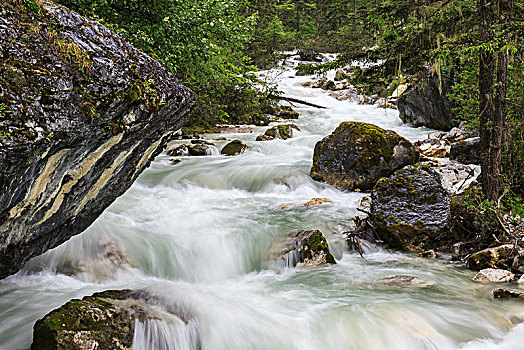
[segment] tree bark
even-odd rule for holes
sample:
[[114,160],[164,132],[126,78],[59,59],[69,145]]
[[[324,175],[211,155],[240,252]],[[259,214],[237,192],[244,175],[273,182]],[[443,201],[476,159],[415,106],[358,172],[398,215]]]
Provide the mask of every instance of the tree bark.
[[[481,148],[482,153],[484,156],[481,163],[481,179],[483,192],[487,199],[497,203],[500,195],[501,179],[501,160],[503,137],[503,130],[505,114],[506,83],[507,77],[507,52],[503,51],[495,53],[491,50],[485,49],[480,52],[479,73],[479,113]],[[494,18],[493,9],[489,8],[489,4],[484,0],[479,0],[479,12],[483,21],[484,40],[487,44],[492,38],[491,26]]]

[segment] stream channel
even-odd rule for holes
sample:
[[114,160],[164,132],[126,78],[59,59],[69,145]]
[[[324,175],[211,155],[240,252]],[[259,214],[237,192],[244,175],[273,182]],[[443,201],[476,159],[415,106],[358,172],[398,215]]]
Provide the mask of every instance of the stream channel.
[[[324,109],[295,105],[301,116],[296,123],[302,131],[289,140],[254,141],[268,127],[258,127],[250,134],[206,134],[207,139],[242,139],[250,148],[245,154],[232,157],[213,155],[202,157],[182,157],[181,163],[173,164],[169,155],[161,154],[124,195],[120,197],[84,232],[58,247],[30,261],[24,269],[15,275],[0,281],[0,349],[24,349],[31,345],[33,322],[71,299],[110,289],[145,289],[167,304],[181,307],[193,316],[193,322],[176,324],[159,320],[135,325],[135,349],[277,349],[353,349],[358,350],[403,349],[524,349],[524,324],[513,326],[510,320],[517,315],[524,319],[524,303],[494,300],[491,292],[494,286],[472,282],[473,272],[451,261],[420,258],[414,255],[378,249],[366,249],[364,258],[348,250],[340,235],[343,225],[351,225],[363,193],[343,192],[311,179],[309,173],[315,143],[330,133],[343,121],[364,121],[395,131],[412,141],[427,137],[428,129],[411,127],[402,123],[395,110],[333,99],[327,91],[302,87],[312,77],[295,77],[293,69],[264,72],[274,76],[285,95],[328,107]],[[338,264],[314,268],[289,268],[280,260],[271,259],[272,247],[277,240],[295,229],[321,229]],[[419,277],[434,284],[428,288],[386,286],[377,282],[383,277],[402,274]],[[332,202],[310,207],[280,208],[293,203],[304,203],[315,197],[329,198]],[[219,149],[228,141],[215,141]]]

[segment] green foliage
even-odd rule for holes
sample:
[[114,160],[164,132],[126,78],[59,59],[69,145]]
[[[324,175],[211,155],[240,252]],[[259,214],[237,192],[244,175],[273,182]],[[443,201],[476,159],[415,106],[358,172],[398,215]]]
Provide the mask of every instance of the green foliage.
[[243,51],[246,44],[253,34],[256,16],[249,11],[246,0],[225,0],[221,1],[207,0],[200,1],[178,0],[155,0],[139,1],[117,0],[59,0],[59,2],[89,17],[96,19],[123,36],[140,49],[161,61],[187,86],[195,92],[198,102],[193,114],[192,122],[211,125],[219,121],[224,121],[234,123],[253,111],[257,111],[264,97],[253,88],[254,76],[246,73],[255,69]]

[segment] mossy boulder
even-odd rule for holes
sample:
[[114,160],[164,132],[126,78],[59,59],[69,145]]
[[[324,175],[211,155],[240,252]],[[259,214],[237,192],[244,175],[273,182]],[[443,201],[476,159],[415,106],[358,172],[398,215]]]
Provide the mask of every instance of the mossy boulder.
[[396,172],[390,177],[379,180],[371,194],[372,199],[371,216],[372,223],[379,238],[392,248],[419,251],[441,247],[441,240],[449,231],[450,204],[451,200],[449,195],[441,184],[439,175],[428,166],[408,166]]
[[285,260],[287,266],[292,267],[297,266],[303,266],[312,267],[327,264],[336,264],[336,262],[330,251],[326,240],[321,231],[317,230],[299,230],[289,234],[289,239],[286,245],[287,247],[284,251],[283,259]]
[[222,147],[221,153],[222,155],[231,156],[238,155],[244,153],[248,148],[248,146],[241,141],[239,140],[234,140]]
[[282,125],[273,126],[265,131],[264,135],[260,135],[255,139],[258,141],[266,141],[276,139],[281,139],[285,140],[293,137],[293,130],[301,131],[299,127],[293,124],[284,124]]
[[110,290],[87,296],[82,299],[73,299],[61,307],[52,311],[35,323],[34,329],[32,349],[36,350],[59,349],[67,350],[90,349],[132,349],[136,321],[145,322],[149,320],[165,319],[171,321],[175,320],[181,323],[187,323],[186,316],[159,306],[153,306],[158,302],[146,292],[129,290]]
[[283,119],[298,119],[299,117],[299,113],[290,109],[285,109],[281,111],[278,116]]
[[[5,105],[0,120],[0,279],[17,272],[29,259],[57,246],[88,228],[113,201],[127,190],[141,173],[164,148],[172,133],[183,126],[195,101],[193,93],[181,84],[165,66],[129,44],[124,39],[100,24],[50,1],[21,1],[0,1],[0,105]],[[30,11],[28,5],[37,9]]]
[[318,181],[323,181],[342,190],[352,190],[357,189],[370,190],[380,178],[391,175],[395,171],[407,165],[416,163],[419,155],[413,144],[393,131],[383,129],[372,124],[357,122],[342,122],[334,132],[317,143],[314,150],[313,163],[311,170],[311,176]]
[[485,249],[470,255],[467,260],[468,267],[475,270],[480,270],[489,268],[514,270],[518,272],[523,272],[524,268],[521,261],[524,255],[524,250],[511,244],[507,244],[496,247]]

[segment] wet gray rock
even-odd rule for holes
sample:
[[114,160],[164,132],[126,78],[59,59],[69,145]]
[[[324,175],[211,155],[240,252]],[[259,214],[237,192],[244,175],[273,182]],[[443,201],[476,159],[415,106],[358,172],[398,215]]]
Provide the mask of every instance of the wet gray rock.
[[357,90],[353,88],[343,90],[330,92],[330,96],[331,96],[340,101],[360,102],[363,98],[361,95],[359,95]]
[[266,141],[276,139],[281,139],[285,140],[293,137],[294,135],[293,129],[294,130],[300,131],[300,128],[294,124],[286,124],[274,126],[266,130],[263,135],[259,135],[256,139],[258,141]]
[[278,245],[275,249],[274,255],[285,261],[287,267],[293,267],[298,266],[309,267],[313,267],[326,264],[335,264],[336,262],[330,251],[326,240],[322,233],[318,230],[311,230],[307,231],[299,230],[289,234],[287,239],[283,243]]
[[475,181],[480,173],[480,168],[471,165],[467,165],[457,162],[451,162],[437,163],[429,162],[423,164],[430,164],[433,170],[440,174],[442,185],[449,194],[459,194],[463,192]]
[[439,237],[449,231],[450,204],[451,200],[449,195],[441,184],[439,175],[428,166],[408,166],[395,172],[391,177],[379,179],[371,194],[372,200],[371,219],[379,238],[393,248],[415,250],[421,250],[432,249],[438,246]]
[[449,130],[457,125],[452,110],[452,104],[446,96],[446,85],[445,80],[442,84],[442,90],[439,89],[439,79],[436,74],[423,77],[419,83],[411,87],[402,94],[398,100],[399,117],[403,122],[416,126],[426,126],[430,128],[441,130]]
[[415,147],[410,142],[393,131],[383,129],[371,124],[355,122],[342,122],[332,134],[324,138],[315,145],[311,175],[316,181],[323,181],[342,190],[353,190],[357,188],[363,190],[370,190],[380,178],[391,174],[406,165],[415,163],[418,159],[418,153]]
[[314,230],[306,231],[300,230],[293,234],[289,243],[291,248],[285,253],[284,257],[287,266],[302,266],[311,267],[326,264],[336,264],[335,260],[331,254],[326,240],[323,235],[319,230]]
[[523,273],[524,273],[524,250],[518,246],[516,247],[512,244],[507,244],[496,247],[485,249],[470,255],[467,259],[467,263],[469,268],[477,270],[489,268],[500,269],[508,269]]
[[488,268],[482,270],[477,273],[473,279],[473,281],[480,282],[499,283],[503,283],[511,281],[515,278],[515,275],[509,271],[501,269]]
[[93,349],[132,349],[136,322],[147,323],[147,322],[163,320],[172,330],[186,333],[191,349],[198,349],[200,345],[199,337],[193,322],[188,315],[180,310],[158,306],[158,300],[144,291],[122,290],[111,290],[93,294],[82,299],[74,299],[57,309],[52,311],[35,323],[31,349],[60,349],[64,350]]
[[417,277],[406,275],[395,275],[393,276],[388,276],[380,279],[377,283],[384,285],[400,287],[414,287],[425,288],[434,285],[434,283],[425,280]]
[[494,299],[495,298],[524,298],[524,291],[507,289],[505,288],[497,288],[493,290]]
[[1,2],[0,7],[0,102],[6,104],[7,112],[0,120],[0,129],[5,132],[0,135],[0,279],[18,271],[28,259],[58,245],[84,230],[120,195],[125,192],[155,156],[161,152],[171,134],[183,126],[195,101],[192,91],[182,86],[164,66],[127,43],[120,37],[103,26],[61,6],[45,1],[40,15],[36,17],[11,2]]
[[482,157],[480,141],[480,137],[475,137],[452,143],[450,151],[450,159],[459,161],[459,162],[467,164],[475,164],[480,165]]
[[221,153],[222,155],[231,156],[238,155],[244,153],[248,148],[248,146],[241,141],[239,140],[234,140],[229,143],[222,148]]
[[336,86],[336,85],[332,80],[328,80],[323,84],[321,88],[324,90],[335,90]]
[[426,139],[424,140],[416,141],[415,144],[419,149],[421,154],[428,157],[442,158],[446,157],[447,151],[445,142],[440,140],[432,139]]

